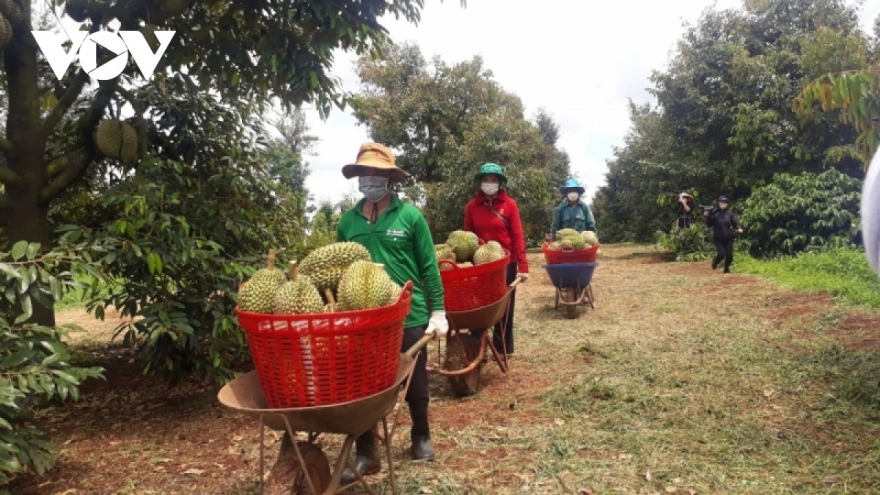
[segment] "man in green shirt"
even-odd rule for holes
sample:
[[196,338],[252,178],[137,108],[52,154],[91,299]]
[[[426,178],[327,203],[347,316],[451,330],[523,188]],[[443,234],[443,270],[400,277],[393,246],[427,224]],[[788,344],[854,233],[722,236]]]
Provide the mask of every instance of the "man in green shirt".
[[[405,323],[404,336],[401,353],[413,345],[424,335],[432,334],[438,339],[448,332],[448,323],[445,316],[443,288],[432,240],[426,220],[418,209],[401,201],[391,190],[396,181],[409,175],[395,166],[392,151],[378,143],[366,143],[360,147],[356,163],[343,166],[342,173],[348,179],[358,176],[360,192],[364,194],[364,199],[340,218],[336,240],[358,242],[367,248],[374,262],[383,264],[387,272],[396,283],[402,285],[411,280],[414,284],[411,309]],[[433,460],[435,453],[430,437],[428,418],[429,397],[426,353],[420,351],[406,397],[413,425],[411,430],[412,454],[416,460]],[[377,452],[375,431],[371,430],[357,438],[355,467],[361,475],[378,472],[381,466]],[[345,483],[357,480],[355,473],[347,468],[343,475]]]

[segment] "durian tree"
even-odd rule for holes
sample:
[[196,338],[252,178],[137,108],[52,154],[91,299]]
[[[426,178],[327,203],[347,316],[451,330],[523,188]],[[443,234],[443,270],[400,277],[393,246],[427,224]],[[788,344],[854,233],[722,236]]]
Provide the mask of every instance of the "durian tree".
[[[12,338],[0,331],[0,377],[22,363],[8,358],[14,338],[35,336],[59,344],[62,334],[54,331],[53,303],[64,293],[52,279],[83,272],[94,280],[89,306],[99,318],[105,305],[116,305],[126,315],[143,317],[135,325],[118,329],[139,349],[146,372],[176,377],[189,372],[217,374],[246,354],[245,342],[232,317],[233,293],[266,245],[285,243],[283,236],[300,228],[296,200],[284,194],[270,194],[268,160],[261,141],[263,116],[270,105],[294,106],[309,102],[325,113],[346,101],[328,70],[338,49],[369,53],[388,39],[378,20],[387,13],[416,22],[423,4],[421,0],[236,0],[52,0],[46,1],[0,0],[0,87],[4,130],[0,145],[0,262],[14,268],[0,274],[0,314]],[[176,31],[149,83],[131,62],[118,78],[95,82],[74,62],[60,81],[55,78],[30,31],[36,29],[37,5],[52,5],[59,16],[69,15],[91,33],[106,30]],[[41,472],[51,464],[52,445],[45,436],[16,435],[40,392],[25,383],[12,383],[10,400],[22,409],[14,414],[0,407],[0,430],[11,424],[15,443],[0,443],[0,477],[28,470]],[[37,363],[65,356],[55,352],[27,357]],[[40,270],[37,264],[52,258],[67,260]],[[72,387],[90,373],[69,374]],[[110,296],[99,296],[104,285]]]
[[[143,81],[132,63],[119,78],[101,82],[95,91],[88,91],[89,76],[74,64],[62,81],[52,79],[32,34],[35,1],[5,0],[0,3],[0,43],[3,53],[3,77],[7,96],[6,135],[0,139],[0,181],[6,190],[0,197],[0,220],[10,243],[21,241],[39,242],[46,247],[53,245],[49,215],[52,203],[62,197],[71,186],[94,171],[93,166],[106,158],[93,134],[114,105],[126,104],[134,108],[133,124],[139,128],[138,157],[161,156],[180,160],[205,144],[186,139],[184,123],[162,121],[162,108],[178,97],[203,98],[211,94],[229,105],[253,105],[260,108],[275,100],[287,105],[311,102],[326,114],[334,103],[344,103],[336,82],[328,72],[334,49],[352,50],[360,54],[371,52],[387,37],[378,19],[388,13],[415,22],[420,18],[421,0],[358,1],[226,0],[55,0],[53,5],[94,32],[116,27],[120,30],[164,30],[177,32],[155,70],[151,97],[131,90]],[[35,310],[36,320],[52,325],[52,312]],[[163,79],[174,83],[162,86]],[[73,113],[79,103],[84,108]]]

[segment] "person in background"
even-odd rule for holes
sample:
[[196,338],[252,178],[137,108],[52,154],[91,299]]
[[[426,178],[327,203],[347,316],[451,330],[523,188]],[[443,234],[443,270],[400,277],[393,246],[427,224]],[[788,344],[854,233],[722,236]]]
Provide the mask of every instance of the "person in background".
[[[526,255],[523,231],[517,203],[509,195],[505,189],[507,180],[500,165],[486,162],[475,176],[475,180],[480,186],[475,196],[465,207],[464,230],[474,232],[483,242],[496,241],[511,254],[511,259],[507,273],[507,284],[511,283],[519,276],[523,282],[529,277],[529,267]],[[514,339],[513,335],[515,291],[511,296],[507,313],[496,326],[493,335],[493,342],[498,349],[509,355],[514,354]],[[502,347],[501,328],[504,328],[504,342]]]
[[728,209],[729,205],[729,199],[724,196],[720,196],[717,200],[717,208],[703,213],[707,218],[707,223],[713,232],[713,241],[715,245],[717,253],[711,264],[712,270],[716,269],[720,262],[724,259],[724,266],[723,273],[730,273],[730,266],[733,260],[733,254],[734,232],[738,233],[742,233],[737,217]]
[[[377,143],[366,143],[361,146],[355,163],[343,166],[342,171],[345,178],[358,177],[360,192],[365,196],[353,208],[345,212],[340,219],[337,232],[337,242],[352,241],[364,245],[370,253],[373,262],[382,264],[393,281],[402,286],[409,280],[414,283],[410,312],[406,318],[401,352],[405,351],[425,335],[432,334],[438,339],[448,333],[448,323],[445,315],[443,288],[432,239],[426,220],[417,208],[401,201],[391,190],[397,181],[409,175],[394,164],[393,154],[389,148]],[[412,421],[411,438],[412,443],[411,452],[414,459],[430,461],[434,459],[435,451],[431,441],[428,418],[429,394],[427,367],[427,352],[419,352],[406,397]],[[372,429],[357,438],[355,468],[362,475],[379,472],[381,465],[377,449],[377,433]],[[348,484],[357,480],[356,474],[347,468],[343,474],[343,481]]]
[[579,232],[588,231],[596,231],[595,221],[590,208],[587,204],[581,201],[580,197],[584,194],[585,190],[576,179],[571,178],[560,188],[560,192],[567,198],[555,208],[549,232],[547,236],[547,241],[551,242],[556,240],[556,231],[566,228],[573,229]]
[[677,221],[677,225],[678,229],[686,229],[690,227],[692,219],[692,215],[694,207],[693,198],[690,194],[683,192],[678,196]]

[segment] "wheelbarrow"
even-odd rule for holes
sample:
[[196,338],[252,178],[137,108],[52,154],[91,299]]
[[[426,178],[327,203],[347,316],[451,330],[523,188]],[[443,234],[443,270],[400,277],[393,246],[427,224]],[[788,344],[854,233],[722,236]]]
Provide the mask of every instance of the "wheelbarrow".
[[[283,409],[268,409],[257,375],[253,372],[243,375],[224,386],[218,394],[218,400],[225,406],[258,420],[260,424],[260,494],[264,489],[263,475],[265,471],[264,458],[264,426],[277,431],[286,432],[290,438],[297,462],[292,466],[294,485],[287,494],[296,495],[330,495],[339,493],[359,483],[371,494],[377,494],[349,462],[350,453],[356,438],[381,422],[392,492],[397,495],[397,489],[391,452],[391,443],[397,423],[399,407],[389,430],[388,416],[394,409],[401,391],[405,397],[415,365],[415,356],[433,337],[429,335],[422,338],[401,356],[397,377],[393,385],[387,389],[374,395],[344,403],[324,406]],[[322,433],[346,435],[341,451],[331,473],[329,460],[316,441]],[[346,465],[357,475],[358,481],[342,486],[342,475]],[[296,441],[296,432],[307,433],[307,441]]]
[[449,323],[449,330],[446,340],[446,356],[441,361],[438,371],[442,376],[446,376],[454,394],[461,397],[471,395],[476,392],[480,382],[482,365],[487,361],[487,348],[503,373],[508,371],[505,336],[505,327],[500,329],[501,350],[495,346],[493,339],[489,338],[489,329],[494,329],[496,324],[502,320],[507,312],[513,292],[522,279],[518,277],[508,287],[504,297],[493,303],[477,309],[462,311],[447,311],[446,315]]
[[555,299],[555,310],[564,306],[567,318],[572,319],[577,318],[579,306],[588,305],[594,309],[595,300],[591,285],[591,280],[595,269],[598,265],[597,261],[587,263],[568,263],[543,265],[550,279],[556,290]]

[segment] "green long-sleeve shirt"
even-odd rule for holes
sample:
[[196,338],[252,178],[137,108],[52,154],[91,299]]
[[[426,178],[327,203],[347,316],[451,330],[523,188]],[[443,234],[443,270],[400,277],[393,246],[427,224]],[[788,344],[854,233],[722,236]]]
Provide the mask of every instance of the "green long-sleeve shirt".
[[579,200],[573,207],[568,200],[564,200],[555,208],[550,230],[551,239],[556,239],[556,232],[564,228],[570,228],[580,232],[588,230],[592,231],[596,231],[596,226],[595,221],[589,206]]
[[431,309],[435,311],[444,310],[443,288],[432,239],[426,220],[418,209],[392,196],[390,205],[377,219],[376,224],[371,224],[362,211],[365,200],[361,200],[354,208],[345,212],[340,219],[337,231],[337,241],[348,241],[357,242],[365,246],[370,253],[373,261],[377,263],[383,263],[387,272],[394,281],[402,286],[411,279],[414,285],[411,309],[405,323],[406,329],[428,324]]

